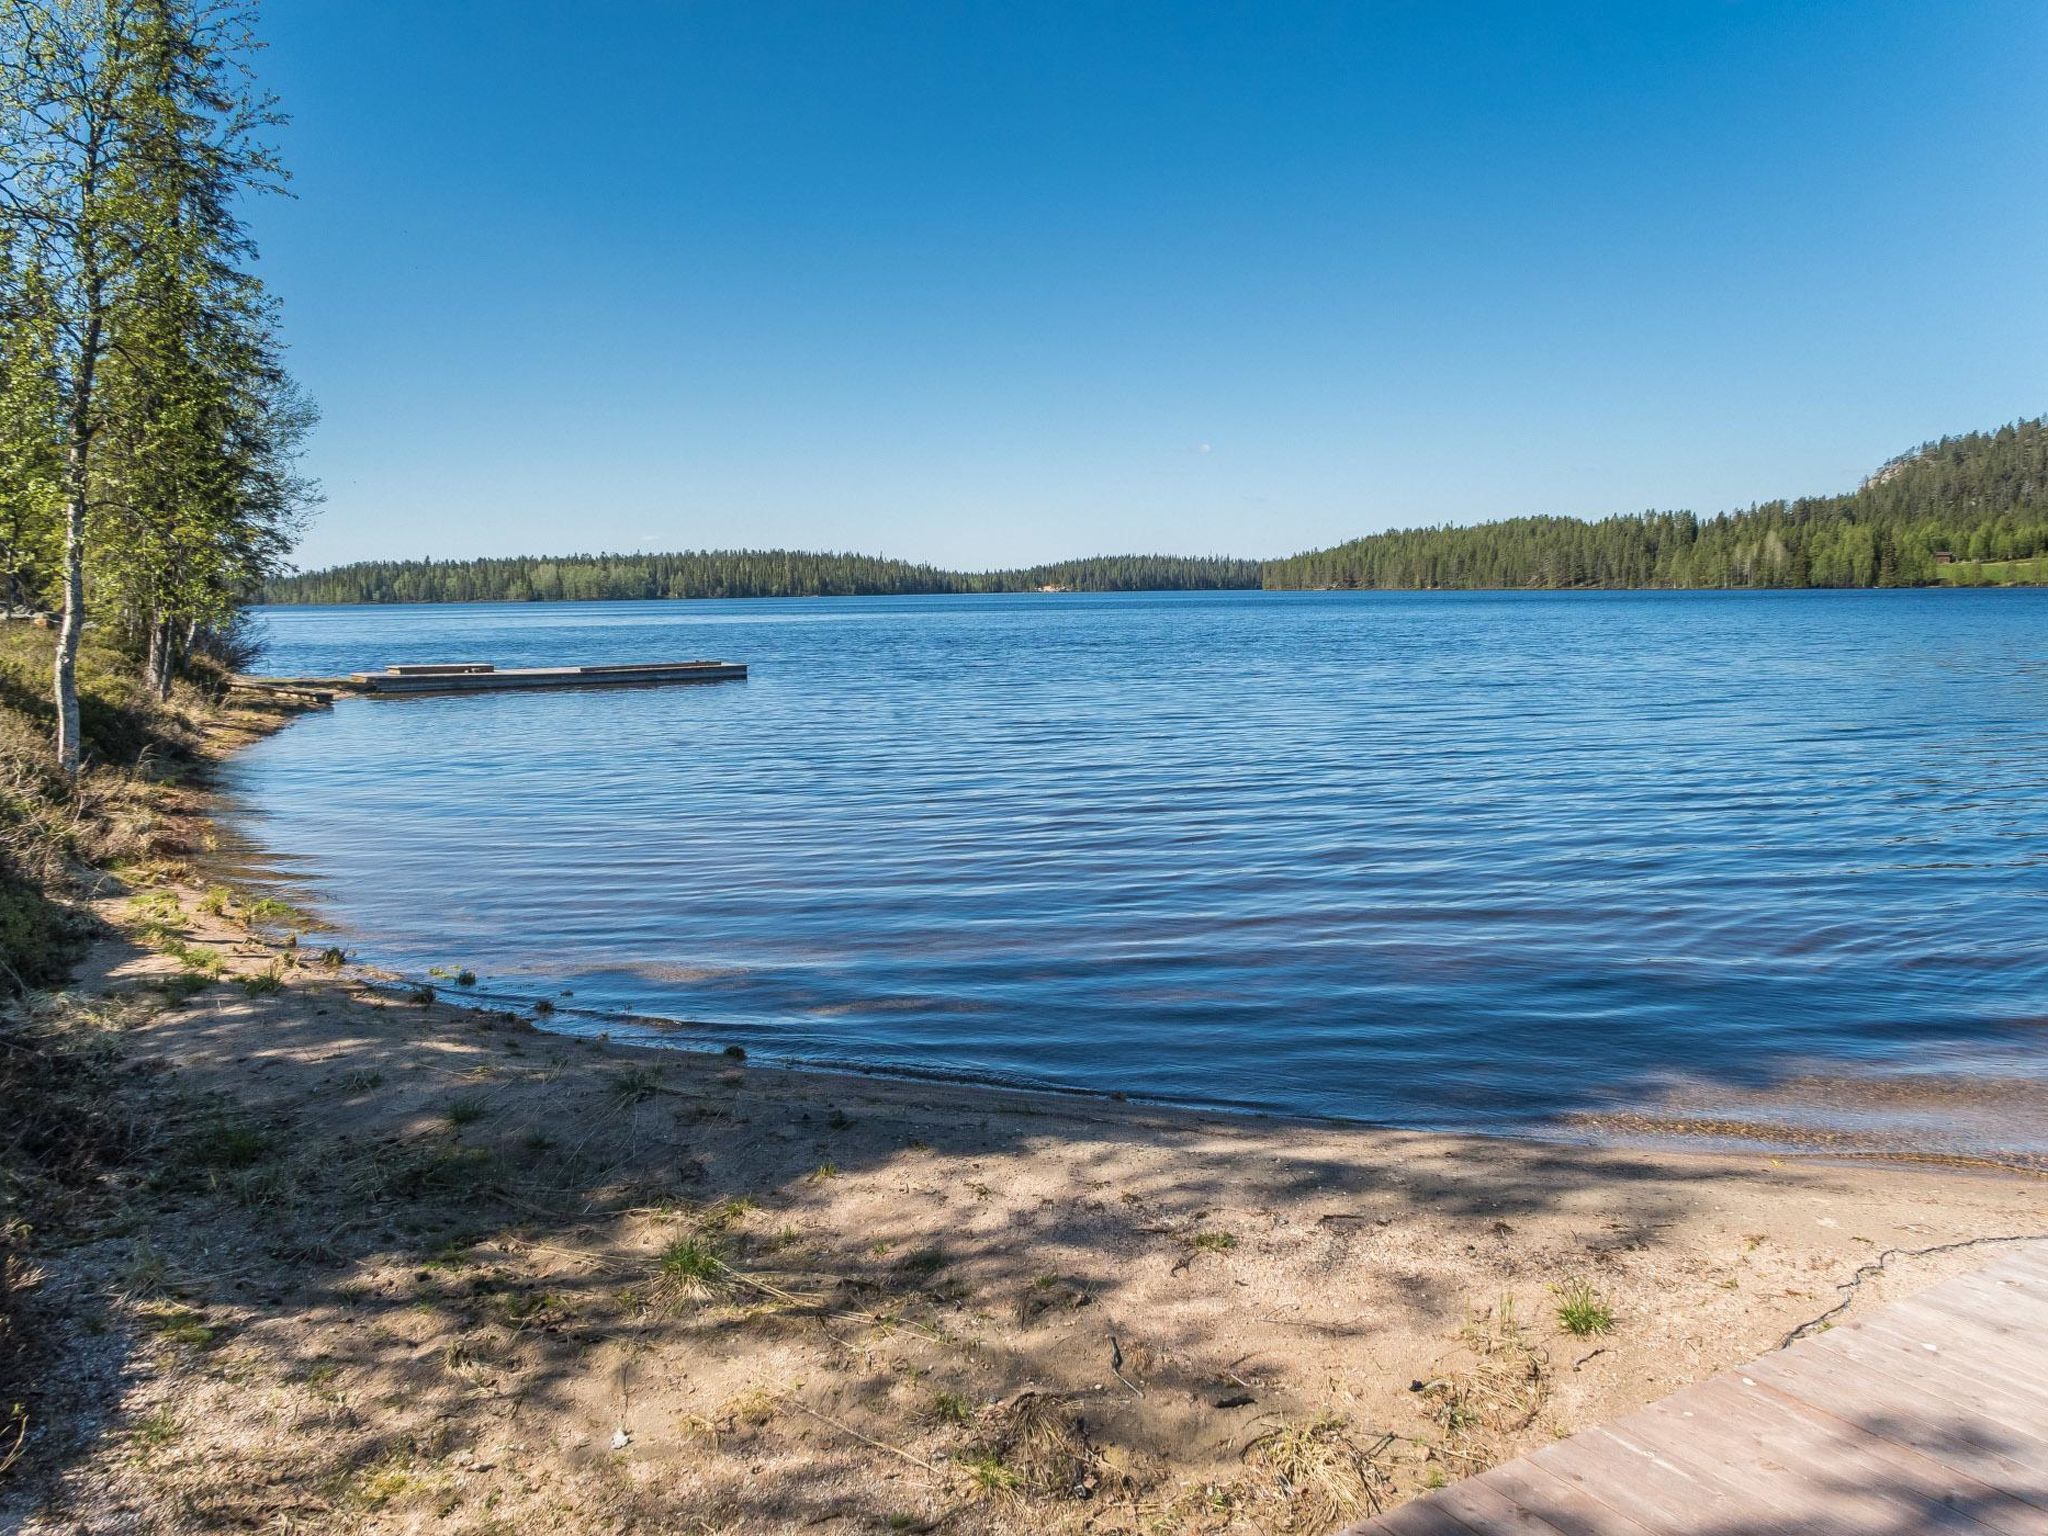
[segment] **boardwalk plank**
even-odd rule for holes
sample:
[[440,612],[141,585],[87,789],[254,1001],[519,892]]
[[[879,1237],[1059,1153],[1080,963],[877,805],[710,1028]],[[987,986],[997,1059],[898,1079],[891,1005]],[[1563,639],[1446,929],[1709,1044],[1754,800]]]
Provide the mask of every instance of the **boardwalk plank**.
[[1832,1483],[1871,1492],[1903,1517],[1921,1515],[1943,1528],[1966,1531],[1987,1528],[2014,1536],[2048,1536],[2044,1513],[1938,1461],[1867,1434],[1808,1407],[1768,1397],[1760,1387],[1746,1387],[1737,1379],[1725,1377],[1703,1384],[1698,1402],[1734,1431],[1774,1457]]
[[1432,1495],[1354,1530],[1376,1536],[1848,1536],[2048,1536],[2048,1242],[1850,1322]]
[[1432,1497],[1411,1502],[1379,1516],[1353,1530],[1370,1531],[1375,1536],[1490,1536],[1486,1531],[1477,1532],[1439,1507]]
[[1701,1530],[1774,1532],[1799,1530],[1799,1522],[1755,1496],[1754,1490],[1732,1489],[1690,1467],[1603,1428],[1587,1431],[1533,1453],[1529,1462],[1659,1532]]
[[1537,1513],[1569,1536],[1649,1536],[1652,1530],[1583,1490],[1558,1478],[1524,1457],[1490,1470],[1483,1479],[1467,1480],[1486,1482],[1523,1507]]
[[2035,1392],[1987,1375],[1968,1355],[1952,1358],[1942,1352],[1939,1339],[1928,1339],[1920,1329],[1899,1330],[1874,1318],[1836,1328],[1802,1343],[1801,1349],[1856,1361],[1861,1367],[1904,1378],[1908,1390],[1919,1387],[1934,1395],[1961,1405],[1994,1407],[2023,1427],[2041,1420],[2040,1404]]
[[1996,1418],[1919,1400],[1885,1396],[1873,1391],[1873,1380],[1828,1357],[1811,1354],[1798,1358],[1769,1357],[1746,1366],[1741,1376],[1763,1389],[1825,1411],[1866,1434],[1906,1446],[2048,1510],[2048,1446],[2038,1447],[2038,1459],[2031,1467],[2025,1459],[2029,1447],[2014,1438]]
[[1845,1477],[1830,1446],[1803,1445],[1798,1451],[1731,1419],[1725,1405],[1690,1393],[1684,1406],[1674,1401],[1646,1414],[1633,1415],[1602,1432],[1649,1450],[1729,1494],[1795,1522],[1796,1529],[1840,1529],[1864,1532],[1895,1529],[1917,1529],[1981,1533],[1982,1528],[1937,1506],[1922,1509],[1887,1488]]
[[1495,1485],[1491,1478],[1474,1476],[1437,1493],[1429,1502],[1485,1536],[1576,1536],[1542,1515],[1534,1512]]

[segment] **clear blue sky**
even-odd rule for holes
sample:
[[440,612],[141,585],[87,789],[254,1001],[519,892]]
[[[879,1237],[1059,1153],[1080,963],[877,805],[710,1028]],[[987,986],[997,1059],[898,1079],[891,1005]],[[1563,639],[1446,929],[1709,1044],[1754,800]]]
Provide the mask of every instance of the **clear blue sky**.
[[330,499],[300,559],[750,545],[869,550],[971,568],[1128,549],[1278,555],[1409,522],[1738,505],[1780,494],[1840,489],[1921,438],[2048,411],[2048,5],[2009,3],[1432,3],[783,3],[779,0],[269,0],[264,74],[295,119],[282,138],[298,196],[257,210],[266,276],[284,299],[294,366],[326,413],[309,461]]

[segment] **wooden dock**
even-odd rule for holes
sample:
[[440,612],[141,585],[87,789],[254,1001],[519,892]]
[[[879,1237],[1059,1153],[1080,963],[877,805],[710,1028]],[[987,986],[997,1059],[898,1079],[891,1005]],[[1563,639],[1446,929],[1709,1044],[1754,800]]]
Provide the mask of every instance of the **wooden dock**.
[[632,687],[744,680],[748,674],[746,665],[717,659],[562,667],[504,668],[480,662],[399,665],[337,677],[270,677],[242,674],[229,679],[232,688],[325,701],[340,692],[380,695],[444,694],[546,688]]
[[2048,1536],[2048,1241],[2023,1243],[1986,1269],[1948,1281],[1681,1391],[1624,1418],[1577,1434],[1348,1529],[1347,1536],[1805,1536],[1916,1536],[1923,1532]]

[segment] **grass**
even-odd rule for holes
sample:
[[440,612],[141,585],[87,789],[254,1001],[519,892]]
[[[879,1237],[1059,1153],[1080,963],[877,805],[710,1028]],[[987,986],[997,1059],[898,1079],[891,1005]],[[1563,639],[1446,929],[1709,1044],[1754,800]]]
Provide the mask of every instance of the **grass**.
[[309,926],[310,921],[306,914],[290,904],[275,898],[265,897],[246,904],[240,914],[245,925],[253,927],[262,924],[300,928]]
[[1238,1247],[1238,1238],[1232,1232],[1217,1230],[1208,1230],[1194,1234],[1189,1240],[1189,1246],[1196,1251],[1209,1252],[1226,1252]]
[[487,1113],[487,1106],[481,1097],[473,1095],[464,1095],[450,1101],[444,1111],[445,1117],[452,1126],[462,1126],[475,1123],[483,1119]]
[[1085,1499],[1122,1490],[1127,1480],[1122,1472],[1103,1460],[1090,1441],[1085,1421],[1068,1396],[1026,1389],[987,1417],[988,1440],[961,1463],[981,1487],[990,1492],[1025,1490],[1042,1496],[1067,1499]]
[[919,1248],[903,1255],[895,1263],[895,1269],[902,1274],[922,1280],[930,1278],[944,1268],[948,1261],[944,1252],[937,1246]]
[[1556,1313],[1559,1326],[1572,1336],[1583,1337],[1606,1334],[1614,1330],[1615,1318],[1612,1309],[1586,1279],[1575,1278],[1552,1288],[1558,1299]]
[[976,1411],[972,1402],[964,1395],[946,1390],[941,1390],[934,1393],[926,1408],[925,1417],[933,1423],[957,1425],[965,1425],[973,1420]]
[[199,1313],[190,1308],[174,1304],[168,1304],[145,1309],[143,1313],[144,1322],[158,1338],[167,1343],[187,1348],[200,1349],[210,1346],[217,1338],[217,1331],[205,1323]]
[[731,1274],[722,1245],[709,1236],[691,1235],[677,1238],[664,1249],[656,1260],[654,1289],[656,1298],[670,1305],[700,1301],[722,1292],[731,1285]]
[[625,1069],[612,1075],[610,1090],[613,1097],[624,1103],[638,1103],[655,1096],[663,1090],[660,1068],[643,1066]]
[[159,1177],[176,1186],[187,1186],[197,1177],[245,1171],[270,1161],[277,1149],[277,1137],[269,1128],[225,1112],[217,1112],[203,1119],[174,1138],[161,1152],[157,1170]]
[[275,995],[283,991],[285,984],[281,968],[278,964],[274,963],[263,971],[241,978],[240,985],[247,996],[252,1000]]
[[1277,1424],[1252,1441],[1244,1453],[1247,1462],[1273,1479],[1276,1491],[1285,1502],[1286,1518],[1280,1529],[1322,1532],[1348,1520],[1374,1513],[1393,1484],[1382,1459],[1395,1443],[1394,1435],[1379,1435],[1363,1445],[1345,1418],[1326,1414],[1310,1420]]
[[1442,1453],[1475,1466],[1485,1459],[1481,1437],[1488,1433],[1509,1437],[1532,1424],[1549,1399],[1550,1376],[1548,1355],[1527,1338],[1510,1297],[1504,1297],[1496,1307],[1471,1319],[1459,1335],[1460,1352],[1466,1357],[1457,1368],[1434,1376],[1420,1385],[1426,1411],[1447,1434]]
[[1941,582],[1950,585],[2009,585],[2018,584],[2037,585],[2048,584],[2048,555],[2002,561],[1960,561],[1936,568],[1936,573]]
[[702,1229],[709,1232],[722,1232],[743,1221],[745,1217],[757,1209],[756,1203],[748,1197],[732,1197],[707,1207],[698,1213],[697,1222]]
[[219,978],[223,969],[223,958],[218,951],[207,946],[191,944],[176,936],[160,940],[159,945],[162,952],[177,962],[186,973],[211,980]]
[[1015,1492],[1024,1485],[1023,1475],[1006,1465],[998,1456],[990,1452],[979,1455],[965,1458],[959,1463],[978,1489],[986,1493],[999,1494]]
[[181,1428],[175,1415],[167,1408],[160,1408],[135,1424],[132,1432],[135,1443],[147,1449],[157,1449],[169,1444],[177,1438]]
[[180,972],[172,975],[155,978],[150,983],[151,988],[161,996],[166,1006],[171,1007],[181,1006],[205,990],[211,984],[207,976],[186,972]]

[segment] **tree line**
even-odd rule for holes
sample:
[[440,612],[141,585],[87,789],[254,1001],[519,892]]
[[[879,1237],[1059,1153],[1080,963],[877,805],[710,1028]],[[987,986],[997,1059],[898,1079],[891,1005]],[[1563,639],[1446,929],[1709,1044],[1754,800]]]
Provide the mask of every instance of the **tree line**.
[[1113,591],[1257,588],[1261,570],[1257,561],[1155,556],[1108,556],[986,573],[963,573],[869,555],[737,550],[646,554],[597,554],[442,561],[373,561],[276,579],[264,589],[267,601],[283,603],[375,603],[964,594],[1042,590]]
[[60,613],[53,680],[59,764],[69,773],[79,768],[77,656],[87,618],[122,642],[159,697],[188,656],[229,644],[239,611],[281,569],[314,493],[294,465],[314,415],[282,366],[275,305],[251,269],[256,252],[240,213],[250,195],[281,189],[284,174],[267,135],[283,121],[272,98],[254,84],[255,10],[240,0],[6,0],[0,7],[0,602]]
[[866,555],[749,550],[427,561],[371,561],[274,579],[263,589],[266,602],[369,603],[929,594],[1025,591],[1051,587],[1080,591],[1228,589],[1894,587],[1971,577],[1985,565],[2048,555],[2048,426],[2035,419],[1929,443],[1888,463],[1851,494],[1775,501],[1714,516],[1662,511],[1594,520],[1556,516],[1397,530],[1276,561],[1122,555],[976,574]]
[[1466,527],[1438,526],[1382,533],[1264,565],[1263,582],[1267,588],[1543,588],[1898,587],[1937,583],[1948,564],[2023,560],[2048,552],[2048,425],[2035,418],[1990,431],[1940,439],[1888,463],[1851,494],[1775,501],[1707,518],[1684,512],[1654,512],[1589,521],[1565,516],[1531,517]]

